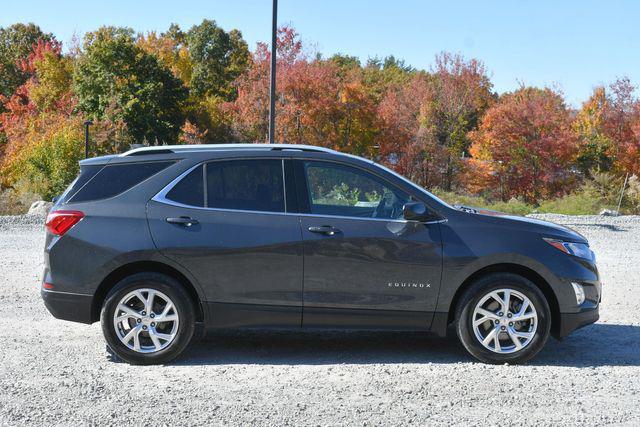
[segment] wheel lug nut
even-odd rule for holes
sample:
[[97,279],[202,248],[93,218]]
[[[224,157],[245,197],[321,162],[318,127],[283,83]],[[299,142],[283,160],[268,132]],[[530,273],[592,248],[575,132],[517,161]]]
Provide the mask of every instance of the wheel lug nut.
[[510,318],[512,317],[512,314],[510,313],[509,312],[507,316],[509,317],[507,318]]
[[505,326],[501,326],[501,330],[504,330],[502,331],[506,330],[506,327]]
[[495,324],[499,324],[500,322],[500,321],[496,319],[495,322]]
[[143,330],[147,330],[147,326],[143,326],[142,328]]
[[513,322],[509,322],[509,326],[513,326]]
[[147,312],[143,311],[140,313],[144,316],[147,314],[145,313]]
[[153,327],[155,327],[155,323],[152,322],[151,325]]
[[155,316],[154,312],[153,314],[152,312],[150,315],[151,318],[154,318]]
[[499,312],[498,315],[502,317],[504,314],[501,312]]
[[137,323],[141,323],[141,319],[139,317],[137,320]]

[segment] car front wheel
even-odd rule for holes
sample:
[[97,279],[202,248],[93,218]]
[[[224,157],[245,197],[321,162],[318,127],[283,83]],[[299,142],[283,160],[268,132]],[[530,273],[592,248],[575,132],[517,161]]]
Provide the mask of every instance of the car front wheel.
[[104,335],[109,347],[118,357],[131,364],[156,364],[165,363],[177,357],[187,346],[193,337],[195,326],[195,317],[193,304],[181,284],[170,277],[155,273],[139,273],[128,277],[119,282],[108,294],[101,311],[101,323]]
[[470,286],[463,295],[456,314],[456,331],[463,345],[475,358],[487,363],[523,363],[535,356],[544,346],[550,333],[551,319],[549,306],[542,292],[529,280],[519,275],[508,273],[496,273],[482,277]]

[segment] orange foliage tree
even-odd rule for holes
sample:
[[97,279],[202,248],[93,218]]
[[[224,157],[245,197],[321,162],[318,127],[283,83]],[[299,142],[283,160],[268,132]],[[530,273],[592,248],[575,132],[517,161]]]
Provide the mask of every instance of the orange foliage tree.
[[[571,128],[571,115],[565,104],[561,95],[548,88],[544,89],[524,87],[514,92],[503,95],[496,104],[487,111],[481,122],[478,130],[471,132],[470,136],[473,142],[471,166],[480,168],[478,176],[490,185],[483,191],[495,194],[497,189],[503,199],[520,196],[530,203],[537,203],[542,199],[561,195],[569,192],[576,179],[571,167],[576,155],[577,149],[576,137]],[[480,175],[484,170],[484,176]]]

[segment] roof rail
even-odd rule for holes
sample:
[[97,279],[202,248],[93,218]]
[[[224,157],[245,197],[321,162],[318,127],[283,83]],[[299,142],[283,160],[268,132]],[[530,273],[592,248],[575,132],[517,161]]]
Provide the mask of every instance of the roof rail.
[[313,152],[319,152],[336,153],[336,151],[328,148],[308,145],[290,144],[264,144],[241,143],[237,144],[210,144],[188,145],[170,145],[164,146],[144,147],[133,149],[121,154],[121,156],[131,156],[157,154],[163,154],[184,152],[205,151],[219,151],[242,150],[277,150],[282,151],[289,150],[293,150]]
[[147,155],[150,154],[167,154],[174,153],[174,151],[170,149],[159,149],[155,150],[142,150],[138,151],[132,150],[129,152],[124,153],[124,155],[129,156]]

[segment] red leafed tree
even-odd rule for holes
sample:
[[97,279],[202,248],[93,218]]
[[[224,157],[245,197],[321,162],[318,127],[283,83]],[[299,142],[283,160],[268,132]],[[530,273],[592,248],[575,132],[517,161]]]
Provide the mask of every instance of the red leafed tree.
[[463,167],[462,159],[468,152],[470,144],[468,132],[476,127],[480,117],[494,99],[492,87],[483,64],[475,59],[467,60],[460,56],[443,53],[436,57],[436,64],[430,73],[418,73],[406,84],[390,89],[380,104],[379,113],[383,123],[381,139],[381,153],[387,161],[418,182],[428,187],[437,186],[450,190],[460,186]]
[[380,158],[382,162],[415,181],[425,185],[433,181],[430,164],[424,153],[432,151],[433,147],[427,147],[426,143],[421,134],[421,110],[429,92],[429,76],[424,73],[416,74],[408,83],[390,89],[380,103],[378,110],[379,117],[382,124],[382,133],[380,137]]
[[[362,84],[361,75],[355,72],[341,76],[337,65],[332,62],[310,57],[304,50],[296,32],[292,28],[285,27],[278,29],[277,54],[276,142],[282,142],[325,146],[358,154],[371,155],[376,126],[376,111],[374,103]],[[270,52],[266,44],[258,43],[251,66],[237,81],[238,99],[227,106],[233,114],[238,139],[247,139],[253,142],[266,142],[268,133]]]
[[626,173],[640,174],[640,101],[634,96],[635,88],[628,78],[622,78],[617,80],[609,86],[608,107],[604,125],[606,134],[614,141],[613,151],[615,160],[614,168],[622,175]]
[[[234,117],[236,130],[241,138],[250,140],[252,142],[267,142],[268,134],[269,108],[269,96],[270,52],[268,44],[259,42],[252,58],[252,63],[248,70],[239,77],[236,83],[238,91],[238,96],[235,102],[228,106]],[[281,124],[284,118],[283,102],[281,94],[286,83],[290,78],[291,70],[302,64],[307,64],[307,59],[302,49],[302,44],[299,40],[294,30],[288,27],[278,28],[277,37],[277,79],[276,83],[279,94],[276,104],[276,111],[278,111],[278,130],[282,130]],[[276,140],[281,141],[283,136],[280,131],[276,136]]]
[[[535,203],[544,198],[558,196],[568,192],[575,180],[571,171],[571,164],[575,158],[577,146],[576,139],[571,127],[571,115],[565,105],[561,95],[551,90],[527,87],[502,96],[498,102],[488,110],[482,120],[478,130],[470,134],[473,144],[471,148],[472,159],[471,166],[475,163],[478,168],[485,171],[485,175],[478,177],[491,186],[480,190],[496,193],[499,188],[503,199],[521,196],[528,202]],[[468,187],[475,186],[472,181]]]
[[626,171],[637,176],[640,176],[640,102],[636,102],[631,121],[631,127],[633,134],[631,139],[627,143],[624,148],[625,153],[623,166],[625,167]]
[[6,134],[8,142],[4,153],[0,153],[0,158],[5,154],[10,155],[25,144],[24,135],[29,129],[29,121],[36,117],[41,111],[47,111],[64,116],[72,114],[74,103],[70,90],[71,76],[70,63],[61,54],[61,43],[55,40],[46,41],[40,40],[33,45],[33,49],[26,59],[19,62],[18,66],[21,71],[30,77],[25,83],[18,87],[9,99],[0,99],[3,105],[3,111],[0,115],[0,130]]

